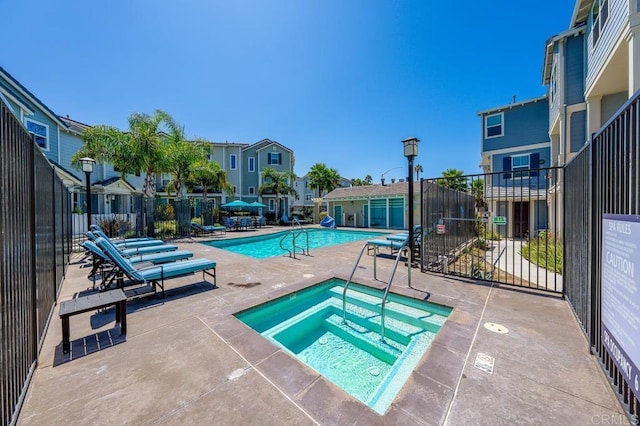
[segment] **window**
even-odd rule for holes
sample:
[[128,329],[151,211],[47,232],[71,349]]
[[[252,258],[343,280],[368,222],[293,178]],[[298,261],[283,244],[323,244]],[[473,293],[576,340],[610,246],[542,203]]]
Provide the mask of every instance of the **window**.
[[232,170],[236,170],[236,165],[237,157],[235,154],[231,154],[230,157],[230,169]]
[[275,211],[275,200],[271,199],[269,201],[269,211]]
[[249,157],[248,160],[248,171],[251,172],[255,172],[255,158],[253,157]]
[[504,135],[503,123],[504,115],[502,112],[497,114],[489,115],[485,117],[485,138],[499,137]]
[[282,164],[282,162],[281,153],[268,153],[268,164],[271,165],[278,165]]
[[43,150],[48,151],[49,149],[49,135],[48,137],[49,130],[49,126],[29,119],[25,119],[26,129],[33,135],[36,142]]
[[306,194],[305,195],[305,201],[311,201],[312,194],[308,193]]
[[517,173],[504,173],[503,175],[504,179],[511,179],[512,177],[516,179],[523,178],[527,178],[530,176],[538,176],[538,169],[540,166],[540,153],[532,153],[530,154],[521,154],[503,157],[503,171],[514,171]]
[[595,0],[592,7],[591,14],[592,45],[595,46],[598,40],[606,22],[608,18],[608,0]]
[[252,195],[256,193],[255,188],[254,186],[249,186],[248,191],[249,189],[249,194]]

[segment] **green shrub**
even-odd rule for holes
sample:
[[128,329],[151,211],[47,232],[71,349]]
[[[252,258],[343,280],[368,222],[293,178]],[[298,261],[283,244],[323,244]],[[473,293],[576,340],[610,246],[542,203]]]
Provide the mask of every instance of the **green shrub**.
[[320,212],[319,216],[319,220],[321,221],[329,214],[325,211],[321,211],[323,212]]
[[493,231],[490,232],[485,232],[484,237],[485,240],[497,241],[501,239],[500,233]]
[[563,248],[562,241],[551,232],[547,231],[540,233],[537,238],[530,240],[522,246],[521,255],[532,263],[553,272],[562,273],[563,263]]
[[163,204],[161,205],[157,205],[155,211],[155,220],[160,221],[166,221],[170,220],[175,219],[175,212],[174,207],[170,204]]

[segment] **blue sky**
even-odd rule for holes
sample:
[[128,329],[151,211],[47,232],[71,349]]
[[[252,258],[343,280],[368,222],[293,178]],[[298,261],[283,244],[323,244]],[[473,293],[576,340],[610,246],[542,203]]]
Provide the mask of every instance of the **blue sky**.
[[519,101],[545,94],[541,81],[545,40],[568,28],[575,2],[567,0],[515,1],[508,0],[443,2],[398,0],[181,1],[116,0],[104,2],[59,0],[55,2],[0,0],[3,39],[0,45],[0,64],[55,112],[89,124],[109,124],[126,130],[128,114],[164,109],[185,127],[187,135],[216,141],[255,142],[267,137],[293,149],[296,157],[295,172],[303,176],[315,162],[324,162],[348,178],[371,176],[378,182],[382,173],[397,166],[386,178],[407,176],[401,140],[411,135],[420,138],[418,163],[424,167],[424,177],[437,176],[450,167],[477,174],[480,160],[480,121],[478,111],[510,103],[514,94]]

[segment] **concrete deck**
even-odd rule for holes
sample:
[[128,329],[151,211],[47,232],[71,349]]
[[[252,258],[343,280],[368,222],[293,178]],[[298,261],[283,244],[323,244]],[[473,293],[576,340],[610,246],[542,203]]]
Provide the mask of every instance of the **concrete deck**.
[[[622,411],[594,357],[589,354],[586,341],[566,301],[554,295],[503,286],[470,282],[412,271],[412,289],[407,286],[406,269],[398,270],[392,289],[398,293],[452,306],[453,312],[385,415],[381,416],[235,319],[233,313],[335,276],[347,278],[363,242],[311,250],[311,256],[297,260],[284,257],[257,260],[190,241],[180,241],[180,248],[217,261],[217,287],[202,279],[202,274],[167,281],[167,297],[164,301],[151,297],[128,303],[128,335],[123,339],[114,325],[112,308],[105,313],[88,313],[71,318],[72,353],[64,355],[61,349],[61,326],[56,307],[19,420],[19,425],[116,424],[277,424],[281,425],[416,424],[603,424],[601,419],[624,419]],[[87,264],[77,255],[69,268],[59,300],[65,300],[90,287]],[[381,283],[373,280],[371,256],[365,257],[356,273],[355,281],[381,288]],[[492,374],[473,366],[479,352],[496,359]],[[382,257],[378,259],[379,277],[387,277],[393,261]],[[483,326],[493,322],[509,330],[506,334],[495,333]],[[226,238],[276,231],[268,229],[240,233],[228,232]]]

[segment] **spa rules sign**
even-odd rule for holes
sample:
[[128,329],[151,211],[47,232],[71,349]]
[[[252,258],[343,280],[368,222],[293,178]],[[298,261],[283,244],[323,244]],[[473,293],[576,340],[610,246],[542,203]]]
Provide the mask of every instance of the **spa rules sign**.
[[628,385],[633,389],[636,396],[640,388],[640,373],[638,369],[640,362],[640,247],[640,216],[606,214],[603,219],[602,274],[602,343],[614,361]]

